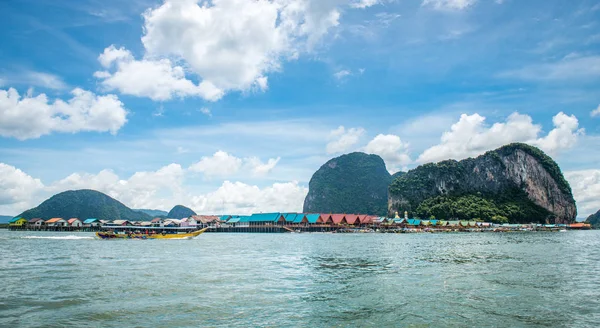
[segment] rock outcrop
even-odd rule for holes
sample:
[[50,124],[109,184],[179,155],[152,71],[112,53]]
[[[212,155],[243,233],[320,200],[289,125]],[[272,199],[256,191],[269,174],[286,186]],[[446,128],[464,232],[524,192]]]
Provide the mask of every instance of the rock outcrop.
[[[528,145],[516,143],[508,145],[480,156],[459,161],[452,160],[422,165],[395,179],[390,185],[388,205],[388,213],[409,211],[410,215],[444,217],[454,217],[478,215],[483,219],[490,219],[495,216],[508,218],[510,222],[549,222],[556,223],[571,222],[575,219],[577,212],[570,186],[563,176],[557,164],[539,149]],[[472,207],[467,212],[464,207]]]
[[379,215],[384,215],[387,211],[387,190],[392,178],[387,170],[384,162],[379,156],[356,152],[331,159],[315,172],[309,183],[309,191],[304,202],[303,212],[308,213],[357,213]]

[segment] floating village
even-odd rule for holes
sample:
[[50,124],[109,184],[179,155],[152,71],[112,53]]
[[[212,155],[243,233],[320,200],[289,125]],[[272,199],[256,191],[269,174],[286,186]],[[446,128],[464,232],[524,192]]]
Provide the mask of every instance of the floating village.
[[523,224],[497,224],[489,222],[454,220],[425,220],[405,217],[401,218],[397,214],[392,218],[368,215],[354,214],[275,213],[260,213],[245,216],[239,215],[195,215],[181,219],[157,218],[150,221],[102,220],[95,218],[53,218],[46,220],[35,218],[28,220],[17,216],[10,221],[7,228],[11,230],[46,231],[96,231],[114,228],[142,231],[178,228],[187,231],[192,231],[206,228],[206,232],[253,233],[298,233],[302,232],[353,233],[390,233],[449,232],[508,232],[531,231],[559,231],[592,229],[588,223],[555,224],[541,224],[537,223]]

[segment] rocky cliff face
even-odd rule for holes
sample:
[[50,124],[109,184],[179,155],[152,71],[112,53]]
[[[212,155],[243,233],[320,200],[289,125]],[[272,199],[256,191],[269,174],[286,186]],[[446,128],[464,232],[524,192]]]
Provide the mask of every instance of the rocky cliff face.
[[[508,216],[511,222],[569,222],[574,220],[577,212],[574,199],[569,186],[556,163],[539,149],[523,144],[511,144],[489,152],[474,159],[468,159],[461,161],[445,161],[435,164],[428,164],[421,166],[394,180],[390,187],[388,209],[390,213],[408,211],[412,214],[428,213],[422,204],[426,202],[429,207],[442,203],[447,207],[448,216],[461,209],[454,209],[452,204],[463,203],[460,198],[469,195],[478,198],[473,201],[479,204],[483,201],[489,209],[477,212],[489,216]],[[435,201],[427,201],[435,198]]]
[[368,155],[364,153],[356,152],[331,159],[323,165],[312,177],[309,184],[309,192],[304,201],[303,213],[355,213],[379,215],[384,215],[387,211],[387,193],[391,177],[385,166],[384,162],[378,155]]

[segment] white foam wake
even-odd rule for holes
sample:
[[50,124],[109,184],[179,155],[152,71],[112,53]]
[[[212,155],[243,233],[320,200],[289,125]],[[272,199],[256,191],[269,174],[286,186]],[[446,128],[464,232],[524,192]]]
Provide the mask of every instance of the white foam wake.
[[65,236],[25,236],[21,238],[26,239],[50,239],[67,240],[71,240],[90,239],[94,239],[94,237],[92,236],[82,236],[69,235]]

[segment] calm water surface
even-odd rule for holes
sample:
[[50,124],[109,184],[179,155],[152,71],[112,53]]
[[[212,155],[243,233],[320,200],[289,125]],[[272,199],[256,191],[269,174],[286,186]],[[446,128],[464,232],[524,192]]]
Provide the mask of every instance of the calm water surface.
[[600,231],[555,233],[385,234],[205,234],[193,240],[95,240],[91,233],[12,232],[0,230],[0,327],[72,326],[110,327],[114,326],[165,327],[187,326],[240,327],[264,326],[279,327],[365,327],[415,326],[420,327],[600,327]]

